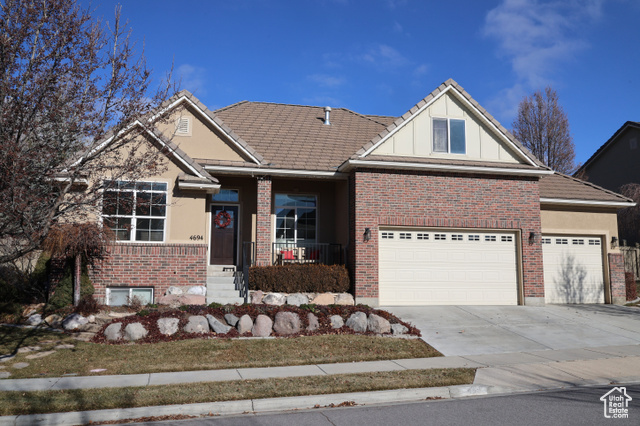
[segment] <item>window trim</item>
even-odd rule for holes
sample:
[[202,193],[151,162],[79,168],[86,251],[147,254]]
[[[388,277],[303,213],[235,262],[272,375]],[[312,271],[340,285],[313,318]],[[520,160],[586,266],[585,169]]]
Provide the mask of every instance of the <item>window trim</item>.
[[[120,240],[116,239],[115,242],[119,244],[161,244],[167,242],[167,226],[169,219],[170,193],[170,182],[162,180],[150,181],[136,181],[114,180],[115,181],[129,182],[134,184],[143,183],[165,183],[168,188],[164,191],[166,196],[165,213],[163,217],[142,216],[140,217],[134,214],[128,215],[104,215],[103,210],[104,192],[115,190],[112,188],[108,189],[102,187],[102,196],[100,202],[100,225],[105,226],[104,221],[105,217],[118,217],[131,218],[130,240]],[[152,241],[136,240],[135,236],[138,218],[145,219],[163,219],[162,237],[163,236],[162,240]],[[116,191],[120,191],[117,187]],[[134,188],[134,192],[138,192]]]
[[[467,155],[467,142],[466,119],[462,118],[431,116],[431,138],[432,136],[431,144],[431,148],[433,153],[440,154]],[[464,131],[464,152],[451,152],[451,120],[462,121],[464,125],[463,127]],[[447,151],[442,151],[436,150],[435,144],[436,140],[435,135],[435,129],[434,122],[437,120],[446,120],[447,126],[446,125],[447,135]]]
[[[302,193],[280,192],[273,192],[273,210],[275,218],[275,222],[273,238],[275,243],[304,244],[304,243],[317,244],[318,242],[318,227],[319,223],[318,206],[318,195],[311,193]],[[310,208],[308,207],[303,207],[279,206],[276,202],[276,198],[278,195],[293,196],[307,196],[314,197],[315,201],[315,207],[314,207],[316,215],[315,220],[315,238],[312,240],[305,240],[299,241],[298,236],[298,230],[297,226],[298,220],[298,216],[297,212],[298,208]],[[285,241],[278,241],[277,232],[278,229],[277,224],[278,217],[276,211],[280,208],[295,208],[294,231],[294,236],[293,241],[287,241],[287,238],[281,239]]]
[[150,304],[154,304],[155,291],[153,286],[110,286],[106,287],[105,298],[105,306],[127,306],[125,305],[110,305],[109,303],[112,290],[128,290],[129,294],[128,299],[132,298],[132,289],[147,290],[151,290],[151,295]]

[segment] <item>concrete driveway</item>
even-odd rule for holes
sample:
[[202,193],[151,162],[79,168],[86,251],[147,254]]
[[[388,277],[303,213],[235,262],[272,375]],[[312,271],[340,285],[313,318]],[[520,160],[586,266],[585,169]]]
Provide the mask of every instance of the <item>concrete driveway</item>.
[[434,306],[412,307],[381,307],[420,329],[424,340],[446,356],[489,354],[554,350],[566,350],[607,346],[640,345],[640,308],[626,307],[610,305],[548,305],[543,307],[513,306]]

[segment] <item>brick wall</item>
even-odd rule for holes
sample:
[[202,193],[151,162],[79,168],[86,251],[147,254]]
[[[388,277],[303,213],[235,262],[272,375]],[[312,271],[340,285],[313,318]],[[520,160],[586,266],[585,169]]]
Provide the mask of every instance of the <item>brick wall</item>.
[[626,303],[626,292],[624,271],[624,256],[620,253],[608,253],[609,270],[611,287],[611,303],[622,304]]
[[207,245],[199,244],[116,244],[109,247],[107,257],[89,272],[96,291],[94,296],[104,303],[107,287],[129,286],[154,287],[154,298],[164,295],[169,286],[183,286],[206,285],[207,269]]
[[257,203],[256,226],[256,264],[264,266],[271,264],[271,216],[272,182],[271,177],[259,177],[257,183]]
[[[538,181],[534,178],[524,178],[458,174],[444,174],[374,170],[354,171],[350,178],[350,224],[351,228],[349,257],[356,298],[378,298],[378,227],[394,225],[424,227],[514,229],[522,232],[523,281],[525,297],[544,297],[544,290],[541,241],[529,245],[528,238],[531,231],[539,236],[541,231]],[[371,229],[371,240],[365,243],[363,235],[367,227]]]

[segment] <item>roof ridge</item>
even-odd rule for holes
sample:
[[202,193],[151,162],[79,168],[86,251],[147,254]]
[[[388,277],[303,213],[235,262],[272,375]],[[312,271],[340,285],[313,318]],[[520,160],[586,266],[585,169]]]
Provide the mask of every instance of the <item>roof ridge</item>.
[[250,101],[244,100],[231,104],[226,106],[224,106],[222,107],[212,111],[214,113],[227,110],[231,108],[233,108],[245,103],[250,103]]
[[628,201],[634,201],[631,199],[623,195],[602,187],[591,182],[587,181],[556,171],[553,173],[560,176],[578,183],[586,185],[591,187],[595,189],[603,191],[609,194]]
[[[375,119],[370,116],[356,112],[347,108],[340,107],[342,108],[338,108],[355,115],[360,117],[371,121],[386,127],[386,124]],[[397,118],[393,116],[388,116],[378,115],[378,117],[382,117]]]

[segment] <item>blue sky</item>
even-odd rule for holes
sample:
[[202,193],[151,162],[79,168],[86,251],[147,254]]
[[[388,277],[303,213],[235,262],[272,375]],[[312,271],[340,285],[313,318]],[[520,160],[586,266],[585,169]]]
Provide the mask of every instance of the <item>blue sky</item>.
[[[569,120],[576,147],[576,162],[583,162],[627,120],[640,121],[640,27],[640,3],[636,0],[345,0],[268,0],[198,1],[132,0],[122,2],[122,16],[128,19],[135,39],[144,44],[149,66],[159,78],[174,64],[174,73],[182,79],[181,88],[190,90],[212,110],[243,100],[345,107],[360,113],[400,116],[448,78],[453,78],[506,127],[510,129],[521,97],[550,85],[556,89]],[[94,0],[95,14],[111,21],[116,1]]]

